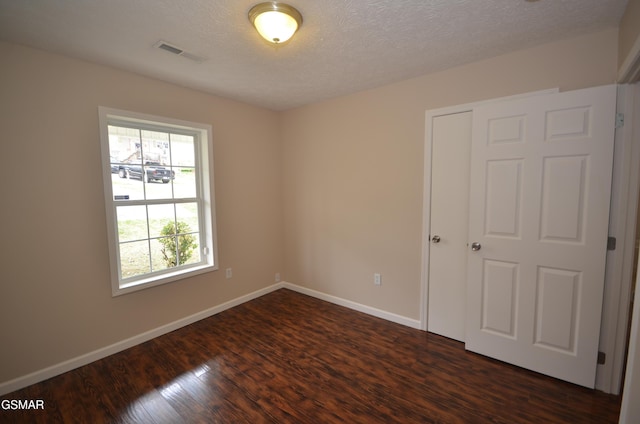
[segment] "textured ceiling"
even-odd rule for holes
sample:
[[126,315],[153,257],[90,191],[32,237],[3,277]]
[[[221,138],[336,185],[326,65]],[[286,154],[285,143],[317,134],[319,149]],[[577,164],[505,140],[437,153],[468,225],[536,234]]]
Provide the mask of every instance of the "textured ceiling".
[[[117,67],[211,93],[276,110],[283,110],[421,75],[551,41],[618,26],[628,0],[545,0],[530,2],[523,0],[287,0],[303,14],[304,22],[298,33],[287,43],[276,47],[261,39],[247,19],[247,11],[261,0],[0,0],[0,40],[9,41]],[[206,60],[197,62],[153,47],[160,39]]]

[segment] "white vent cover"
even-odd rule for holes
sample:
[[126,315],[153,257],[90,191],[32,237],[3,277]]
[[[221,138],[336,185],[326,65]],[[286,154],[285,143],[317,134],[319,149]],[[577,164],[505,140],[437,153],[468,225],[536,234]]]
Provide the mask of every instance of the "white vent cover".
[[205,58],[192,53],[186,51],[172,44],[162,40],[161,40],[154,44],[154,47],[176,55],[180,56],[198,63],[202,63],[206,60]]

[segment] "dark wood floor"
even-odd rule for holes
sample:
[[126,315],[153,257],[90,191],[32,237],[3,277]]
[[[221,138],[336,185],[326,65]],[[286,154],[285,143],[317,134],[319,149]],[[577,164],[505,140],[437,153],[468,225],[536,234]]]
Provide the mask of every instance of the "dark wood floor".
[[1,399],[43,399],[45,411],[9,411],[0,409],[0,422],[159,423],[201,422],[212,423],[495,423],[616,423],[621,399],[513,367],[466,351],[461,343],[375,318],[287,290],[280,290],[102,360],[5,396]]

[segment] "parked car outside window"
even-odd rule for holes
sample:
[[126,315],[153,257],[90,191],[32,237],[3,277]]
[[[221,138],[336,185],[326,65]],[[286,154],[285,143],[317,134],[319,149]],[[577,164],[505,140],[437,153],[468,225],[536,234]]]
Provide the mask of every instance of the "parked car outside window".
[[175,178],[175,171],[168,169],[158,162],[147,161],[143,166],[131,164],[123,164],[118,166],[118,173],[121,178],[139,179],[142,180],[144,175],[144,181],[148,183],[155,181],[162,181],[162,183],[166,183]]

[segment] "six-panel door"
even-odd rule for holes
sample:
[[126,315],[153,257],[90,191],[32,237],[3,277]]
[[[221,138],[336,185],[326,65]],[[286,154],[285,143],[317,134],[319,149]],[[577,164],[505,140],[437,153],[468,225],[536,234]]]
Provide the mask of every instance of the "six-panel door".
[[587,387],[594,387],[603,291],[613,151],[616,91],[614,85],[485,105],[474,109],[471,163],[469,225],[469,243],[476,242],[482,247],[468,255],[466,346],[470,350]]

